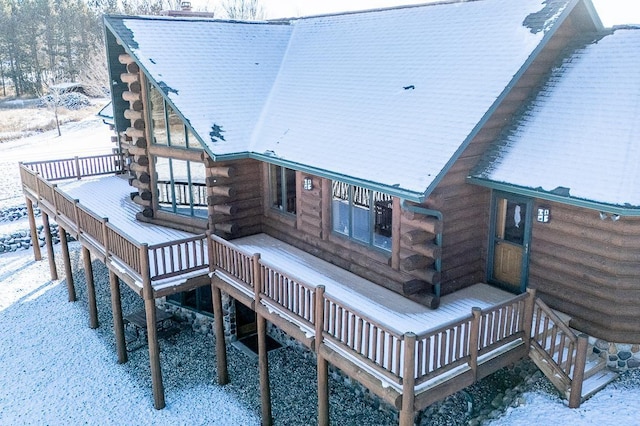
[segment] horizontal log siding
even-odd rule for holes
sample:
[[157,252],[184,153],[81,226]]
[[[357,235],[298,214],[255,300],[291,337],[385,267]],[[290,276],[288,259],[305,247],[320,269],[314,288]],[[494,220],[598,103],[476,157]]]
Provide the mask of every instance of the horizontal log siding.
[[[208,170],[207,179],[217,187],[223,187],[231,189],[225,197],[209,191],[213,205],[220,206],[218,211],[210,209],[210,228],[216,229],[216,224],[233,224],[233,232],[216,232],[224,238],[233,238],[245,236],[261,232],[261,225],[263,212],[262,177],[261,163],[254,160],[236,160],[238,161],[218,162],[212,163],[213,168]],[[229,177],[215,175],[217,170],[230,168]]]
[[585,209],[535,199],[535,207],[544,205],[551,209],[551,221],[546,224],[534,222],[532,234],[529,281],[530,286],[537,289],[540,297],[553,308],[571,315],[574,319],[572,325],[589,334],[608,340],[614,340],[611,333],[615,334],[615,341],[636,343],[640,341],[640,279],[640,219],[623,217],[615,222],[609,218],[601,220],[598,211]]
[[445,295],[485,279],[488,246],[490,191],[484,188],[468,184],[466,178],[493,141],[497,138],[523,103],[529,98],[542,79],[556,61],[560,52],[575,32],[574,20],[570,18],[557,30],[553,37],[505,98],[438,185],[423,205],[442,211],[444,218],[443,245],[442,250],[442,294]]

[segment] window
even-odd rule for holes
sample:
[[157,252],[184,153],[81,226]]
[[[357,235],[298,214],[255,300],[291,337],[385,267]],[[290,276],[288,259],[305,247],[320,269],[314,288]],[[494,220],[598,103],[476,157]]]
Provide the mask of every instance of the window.
[[169,104],[167,104],[162,95],[154,86],[149,85],[149,97],[153,144],[184,148],[198,148],[199,146],[195,137],[187,128],[182,120]]
[[270,203],[272,207],[286,213],[292,214],[296,214],[296,174],[294,170],[271,164],[269,168]]
[[333,194],[332,205],[332,225],[333,231],[353,239],[361,243],[385,250],[391,251],[392,199],[390,195],[356,186],[334,181],[332,190]]
[[205,167],[203,163],[162,157],[156,157],[155,164],[157,179],[157,188],[158,204],[160,209],[174,213],[205,218],[208,216],[205,177]]
[[210,316],[213,314],[213,310],[211,290],[211,286],[203,286],[191,291],[183,292],[170,295],[167,296],[167,301],[179,306],[185,307],[205,315]]

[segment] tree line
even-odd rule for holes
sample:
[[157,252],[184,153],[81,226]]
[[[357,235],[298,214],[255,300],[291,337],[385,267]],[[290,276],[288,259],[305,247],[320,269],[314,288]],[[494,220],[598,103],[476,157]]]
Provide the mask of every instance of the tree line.
[[[50,86],[59,82],[79,81],[94,87],[107,88],[108,84],[104,51],[104,36],[102,18],[103,14],[146,15],[156,15],[165,10],[180,10],[181,0],[0,0],[0,95],[8,96],[7,87],[11,88],[14,96],[39,96]],[[236,19],[262,19],[265,13],[257,0],[224,0],[219,4],[221,17]]]

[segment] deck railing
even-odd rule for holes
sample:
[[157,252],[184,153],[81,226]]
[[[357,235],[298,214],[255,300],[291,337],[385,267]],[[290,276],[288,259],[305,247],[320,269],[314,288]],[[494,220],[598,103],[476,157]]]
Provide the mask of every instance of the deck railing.
[[317,287],[301,282],[289,275],[276,265],[263,261],[258,254],[249,254],[231,242],[212,235],[213,269],[221,270],[232,280],[231,284],[245,293],[252,294],[258,304],[264,300],[271,308],[278,307],[293,321],[309,330],[315,330],[315,341],[329,343],[349,353],[388,380],[402,387],[408,376],[411,388],[467,364],[471,370],[477,371],[479,357],[501,346],[521,338],[524,344],[527,332],[526,311],[532,304],[532,296],[527,293],[485,310],[476,308],[467,316],[417,336],[410,333],[402,333],[380,323],[369,315],[354,308],[347,302],[327,294],[322,286]]
[[[581,394],[587,355],[588,340],[585,334],[578,336],[567,326],[557,316],[542,300],[536,299],[534,307],[533,320],[531,331],[531,345],[532,357],[538,366],[551,378],[554,383],[567,397],[571,408],[577,408],[581,402]],[[538,362],[542,359],[543,365]]]
[[293,278],[280,270],[274,265],[259,259],[260,271],[260,281],[261,285],[260,292],[261,298],[266,299],[275,305],[279,306],[292,314],[306,325],[310,327],[314,327],[316,314],[315,311],[315,298],[316,292],[314,287]]
[[76,157],[65,159],[41,161],[22,163],[21,164],[30,170],[38,174],[48,181],[53,181],[76,178],[77,179],[84,177],[122,173],[123,155],[115,153],[95,156],[81,157]]
[[154,281],[168,278],[202,269],[209,269],[206,251],[207,244],[206,235],[203,234],[188,238],[149,246],[148,249],[149,254],[151,279]]
[[[188,238],[144,247],[131,236],[124,233],[109,223],[107,218],[99,217],[71,198],[46,179],[44,175],[53,176],[55,180],[78,176],[68,176],[80,170],[80,177],[114,173],[109,161],[118,157],[115,154],[69,160],[42,162],[20,164],[20,170],[23,187],[30,192],[50,213],[63,218],[66,226],[73,226],[69,231],[74,231],[107,258],[112,257],[117,259],[119,263],[145,282],[142,259],[147,251],[149,270],[149,280],[154,281],[173,277],[191,272],[208,269],[208,257],[206,253],[206,235],[203,234]],[[44,171],[45,175],[39,174],[38,170]]]

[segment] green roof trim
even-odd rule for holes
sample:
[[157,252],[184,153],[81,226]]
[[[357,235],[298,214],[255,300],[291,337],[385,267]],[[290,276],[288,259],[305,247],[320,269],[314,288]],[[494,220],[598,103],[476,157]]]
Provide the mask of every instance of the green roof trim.
[[468,183],[496,190],[559,203],[573,206],[625,216],[640,217],[640,206],[625,206],[615,205],[589,200],[560,195],[540,189],[529,188],[505,183],[492,181],[475,177],[467,177]]

